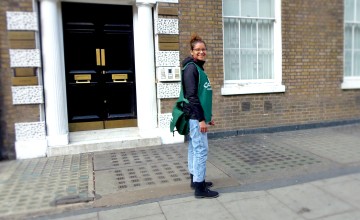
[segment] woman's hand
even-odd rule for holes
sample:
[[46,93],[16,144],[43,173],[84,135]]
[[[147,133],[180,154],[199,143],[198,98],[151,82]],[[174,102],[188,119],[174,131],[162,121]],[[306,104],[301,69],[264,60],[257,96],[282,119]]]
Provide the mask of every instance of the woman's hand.
[[204,120],[200,122],[199,121],[200,131],[200,132],[204,133],[208,131],[208,129],[207,125]]

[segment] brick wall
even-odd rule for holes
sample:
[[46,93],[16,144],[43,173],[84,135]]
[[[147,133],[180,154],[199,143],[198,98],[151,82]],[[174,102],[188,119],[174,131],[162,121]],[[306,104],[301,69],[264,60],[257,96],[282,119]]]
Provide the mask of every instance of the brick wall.
[[235,130],[247,128],[270,127],[285,125],[292,125],[351,119],[358,119],[360,115],[360,90],[342,90],[341,86],[343,75],[343,0],[282,0],[282,7],[283,83],[286,87],[286,93],[222,96],[220,90],[223,83],[223,56],[222,33],[222,1],[216,0],[201,1],[179,0],[179,19],[181,60],[189,55],[189,41],[192,32],[197,32],[206,41],[208,49],[208,56],[205,69],[212,83],[214,93],[213,104],[214,118],[217,125],[211,131],[218,131]]
[[2,0],[0,3],[0,63],[1,74],[0,81],[0,105],[1,109],[0,116],[0,148],[1,146],[5,158],[15,159],[15,153],[14,147],[15,139],[15,135],[14,124],[18,122],[22,122],[39,121],[39,105],[12,105],[12,95],[11,91],[13,71],[10,67],[8,33],[7,31],[6,12],[9,11],[33,12],[32,0],[20,0],[16,1],[8,0]]

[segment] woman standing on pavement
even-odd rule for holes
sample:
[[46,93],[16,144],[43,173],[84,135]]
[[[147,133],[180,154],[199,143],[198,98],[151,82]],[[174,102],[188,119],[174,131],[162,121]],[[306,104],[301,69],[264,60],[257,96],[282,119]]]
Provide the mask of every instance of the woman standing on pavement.
[[196,33],[191,37],[190,44],[190,54],[192,55],[183,60],[182,84],[183,82],[184,97],[189,100],[189,104],[185,104],[184,109],[185,114],[189,116],[190,133],[189,136],[190,137],[188,149],[188,167],[191,179],[191,188],[195,188],[195,198],[213,198],[218,197],[219,192],[208,190],[213,185],[212,182],[205,182],[206,168],[206,164],[208,152],[208,143],[207,134],[209,125],[214,125],[214,121],[212,119],[212,90],[210,82],[205,72],[203,66],[205,62],[206,52],[206,44]]

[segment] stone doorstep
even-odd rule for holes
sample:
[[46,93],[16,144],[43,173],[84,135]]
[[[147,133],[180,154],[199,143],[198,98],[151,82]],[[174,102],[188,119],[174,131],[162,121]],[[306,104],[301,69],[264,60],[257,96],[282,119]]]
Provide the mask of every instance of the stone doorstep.
[[125,140],[123,139],[119,139],[113,140],[115,139],[102,140],[94,141],[88,142],[90,141],[79,142],[63,146],[51,147],[47,148],[47,156],[54,156],[65,155],[95,152],[123,149],[132,148],[151,146],[161,145],[161,137],[154,137],[152,138],[145,138],[129,139]]

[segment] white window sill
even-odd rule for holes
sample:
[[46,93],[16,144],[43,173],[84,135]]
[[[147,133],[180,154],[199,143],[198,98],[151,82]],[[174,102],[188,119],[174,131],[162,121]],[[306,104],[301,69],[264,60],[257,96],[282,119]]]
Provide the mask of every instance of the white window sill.
[[285,85],[269,83],[260,83],[258,84],[225,84],[221,89],[221,95],[231,95],[250,94],[273,93],[278,93],[285,92]]
[[344,89],[360,89],[360,80],[357,76],[354,80],[354,78],[352,79],[344,79],[344,81],[341,85],[341,88]]

